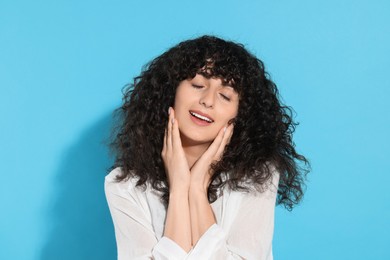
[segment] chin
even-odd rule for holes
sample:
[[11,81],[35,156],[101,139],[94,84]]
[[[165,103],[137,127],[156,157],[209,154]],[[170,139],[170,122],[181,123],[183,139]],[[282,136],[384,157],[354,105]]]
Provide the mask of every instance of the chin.
[[214,140],[216,136],[213,138],[209,137],[209,138],[203,136],[191,134],[189,135],[187,135],[181,132],[181,139],[183,146],[187,146],[204,145],[210,145]]

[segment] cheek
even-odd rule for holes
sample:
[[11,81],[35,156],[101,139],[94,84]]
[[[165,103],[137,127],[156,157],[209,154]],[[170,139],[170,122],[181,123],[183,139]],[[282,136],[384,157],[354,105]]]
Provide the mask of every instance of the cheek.
[[181,107],[185,106],[188,102],[188,97],[191,96],[187,93],[186,92],[184,87],[180,86],[176,89],[176,92],[174,102],[174,108],[175,110],[180,108]]
[[229,121],[233,120],[237,115],[237,111],[235,110],[231,110],[233,111],[228,111],[230,112],[226,114],[224,118],[223,123],[224,125],[228,123],[229,123]]
[[175,106],[176,106],[180,103],[181,97],[181,90],[182,88],[180,84],[179,83],[179,87],[178,85],[175,91],[174,102],[173,101],[174,105]]
[[176,94],[174,102],[173,107],[176,113],[177,108],[178,109],[179,109],[182,103],[180,101],[181,99],[179,94]]
[[237,116],[238,112],[238,103],[234,105],[230,111],[231,115],[230,113],[230,117],[229,120],[233,119]]

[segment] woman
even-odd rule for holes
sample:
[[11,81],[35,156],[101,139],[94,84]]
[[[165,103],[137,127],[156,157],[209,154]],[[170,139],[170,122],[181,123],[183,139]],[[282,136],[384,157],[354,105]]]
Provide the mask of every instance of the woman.
[[115,228],[119,259],[272,259],[272,243],[275,201],[290,209],[302,199],[305,170],[299,167],[300,163],[307,164],[307,160],[295,151],[292,136],[295,125],[291,117],[290,109],[280,104],[276,86],[267,76],[262,62],[247,51],[242,45],[211,36],[205,36],[180,43],[152,61],[124,94],[124,103],[120,110],[121,120],[116,132],[113,146],[116,152],[116,162],[105,183],[105,190]]

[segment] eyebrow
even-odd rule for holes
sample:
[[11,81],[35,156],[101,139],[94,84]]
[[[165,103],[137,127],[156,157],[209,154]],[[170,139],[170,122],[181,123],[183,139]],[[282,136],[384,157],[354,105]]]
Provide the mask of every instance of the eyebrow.
[[233,85],[229,83],[224,84],[223,82],[222,85],[224,87],[229,87],[234,89]]
[[234,88],[233,84],[227,83],[223,83],[222,81],[222,87],[224,87],[231,88],[234,92],[238,93],[236,89]]

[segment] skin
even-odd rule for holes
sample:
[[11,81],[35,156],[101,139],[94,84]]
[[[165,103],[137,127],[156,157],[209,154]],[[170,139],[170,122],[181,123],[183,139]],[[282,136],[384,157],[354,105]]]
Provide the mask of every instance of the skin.
[[[164,236],[173,240],[187,252],[196,244],[199,239],[216,221],[207,197],[207,189],[212,175],[211,164],[221,158],[225,147],[229,142],[233,132],[233,124],[227,123],[237,115],[239,98],[237,93],[229,86],[224,86],[220,79],[212,78],[208,79],[198,74],[195,78],[182,81],[177,88],[174,108],[169,108],[169,119],[165,133],[162,155],[169,182],[170,195],[164,232]],[[213,119],[212,123],[204,125],[192,120],[189,111],[199,111]]]

